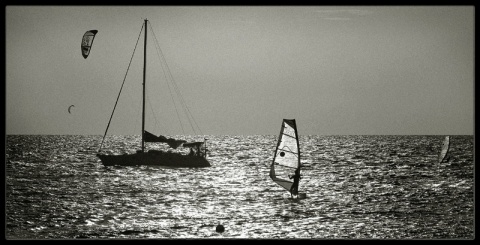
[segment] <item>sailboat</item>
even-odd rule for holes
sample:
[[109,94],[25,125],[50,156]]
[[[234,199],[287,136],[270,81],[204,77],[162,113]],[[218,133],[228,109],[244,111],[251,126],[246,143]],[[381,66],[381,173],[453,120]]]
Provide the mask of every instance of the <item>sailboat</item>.
[[[290,177],[296,173],[300,174],[301,163],[300,158],[300,150],[297,129],[295,119],[283,119],[279,137],[272,162],[270,168],[270,178],[276,183],[288,191],[290,190],[294,182]],[[296,197],[305,197],[305,193],[301,193]]]
[[[144,31],[143,88],[142,120],[141,143],[141,148],[132,154],[125,154],[117,155],[100,153],[112,118],[111,116],[106,130],[97,156],[105,166],[119,165],[123,166],[144,165],[152,165],[176,167],[207,167],[211,166],[206,158],[207,156],[206,139],[202,142],[188,142],[184,140],[178,140],[166,137],[161,135],[157,136],[145,130],[145,102],[146,78],[147,32],[148,21],[146,18],[142,27]],[[145,150],[145,142],[167,143],[169,147],[176,149],[179,147],[185,147],[190,149],[190,154],[183,154],[179,152],[174,152],[170,150],[166,152],[159,150]],[[117,98],[117,102],[120,95],[120,93]],[[116,103],[113,111],[115,111]]]
[[450,144],[450,138],[449,136],[445,136],[441,150],[438,157],[438,162],[441,163],[445,160],[446,160],[446,157],[449,152]]

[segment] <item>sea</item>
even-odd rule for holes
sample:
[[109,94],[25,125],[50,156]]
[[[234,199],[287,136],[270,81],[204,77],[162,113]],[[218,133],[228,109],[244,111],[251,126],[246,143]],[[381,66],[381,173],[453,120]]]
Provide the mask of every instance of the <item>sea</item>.
[[[5,188],[5,236],[6,240],[91,239],[359,239],[474,239],[474,135],[451,135],[450,161],[438,164],[438,157],[445,135],[336,135],[332,136],[314,135],[300,135],[300,144],[302,168],[298,192],[306,194],[305,198],[291,198],[289,193],[270,179],[269,170],[279,135],[209,135],[198,138],[187,136],[167,136],[192,140],[202,140],[207,137],[208,159],[212,166],[204,168],[176,168],[157,166],[104,166],[96,156],[102,140],[100,135],[6,135]],[[140,146],[140,136],[107,136],[102,151],[118,154],[137,151]],[[148,144],[147,149],[164,149],[167,145]],[[224,226],[224,232],[216,232],[219,226]]]

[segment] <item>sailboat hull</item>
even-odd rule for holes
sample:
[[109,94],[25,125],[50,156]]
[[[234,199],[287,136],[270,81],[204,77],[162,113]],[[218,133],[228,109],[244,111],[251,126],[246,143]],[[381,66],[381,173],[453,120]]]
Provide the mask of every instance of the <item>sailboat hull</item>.
[[204,157],[200,156],[193,156],[183,155],[178,153],[174,153],[155,151],[143,152],[145,153],[139,152],[133,154],[113,155],[97,154],[104,166],[116,166],[114,165],[123,166],[150,165],[162,166],[177,167],[207,167],[211,166],[209,162]]

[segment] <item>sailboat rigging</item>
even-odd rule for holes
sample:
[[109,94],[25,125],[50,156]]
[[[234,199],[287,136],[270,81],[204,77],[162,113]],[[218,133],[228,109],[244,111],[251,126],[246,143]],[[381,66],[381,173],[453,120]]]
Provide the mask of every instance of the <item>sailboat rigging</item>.
[[282,125],[270,170],[270,178],[277,184],[298,197],[298,186],[299,178],[292,180],[292,176],[300,176],[301,163],[300,158],[300,150],[297,129],[295,119],[283,119]]
[[[185,140],[178,140],[166,137],[161,135],[157,136],[145,130],[145,114],[146,81],[147,33],[148,20],[146,18],[142,27],[144,34],[144,52],[143,65],[142,116],[141,147],[142,148],[135,153],[131,154],[113,155],[100,153],[114,112],[124,84],[125,80],[123,81],[122,86],[109,121],[97,156],[105,166],[120,165],[126,166],[139,165],[153,165],[177,167],[208,167],[210,164],[207,159],[206,139],[202,142],[191,142],[189,143]],[[179,152],[174,152],[170,151],[166,152],[159,150],[145,150],[145,142],[160,142],[167,143],[171,148],[176,149],[180,147],[190,148],[191,154],[187,155],[182,154]]]

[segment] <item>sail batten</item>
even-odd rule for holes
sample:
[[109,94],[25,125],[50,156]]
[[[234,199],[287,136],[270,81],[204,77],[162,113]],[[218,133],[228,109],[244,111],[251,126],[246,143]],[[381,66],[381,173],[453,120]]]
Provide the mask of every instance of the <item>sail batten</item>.
[[[285,166],[281,166],[285,168],[297,169],[297,167]],[[280,164],[277,162],[275,162],[275,164]]]
[[296,126],[295,119],[284,119],[281,128],[270,171],[270,177],[274,182],[289,191],[293,184],[293,180],[288,177],[294,175],[296,170],[299,170],[301,166],[300,161],[300,152],[299,147],[297,130]]
[[291,137],[291,138],[295,139],[295,136],[290,135],[286,134],[282,134],[285,136]]
[[294,151],[286,150],[285,148],[283,149],[282,150],[282,151],[294,154],[294,155],[298,155],[298,153],[296,152],[292,152]]

